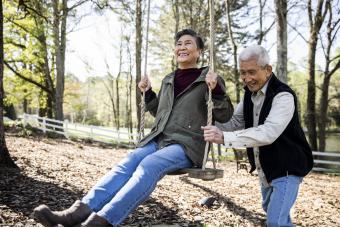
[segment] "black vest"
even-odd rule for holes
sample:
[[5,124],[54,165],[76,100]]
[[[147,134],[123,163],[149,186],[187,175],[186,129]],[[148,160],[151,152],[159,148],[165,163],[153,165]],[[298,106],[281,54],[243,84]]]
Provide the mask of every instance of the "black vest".
[[[279,92],[290,92],[294,97],[295,108],[293,117],[284,131],[272,144],[259,147],[259,157],[261,165],[267,180],[269,182],[277,178],[288,175],[306,176],[313,166],[313,158],[311,149],[307,141],[299,121],[297,106],[297,99],[293,90],[287,85],[277,79],[273,73],[267,86],[266,96],[259,117],[259,125],[263,124],[267,117],[271,109],[273,99]],[[249,128],[253,127],[253,104],[251,98],[252,94],[246,86],[245,88],[244,103],[244,112],[245,128]],[[247,148],[247,152],[251,168],[250,172],[252,172],[256,169],[253,148]]]

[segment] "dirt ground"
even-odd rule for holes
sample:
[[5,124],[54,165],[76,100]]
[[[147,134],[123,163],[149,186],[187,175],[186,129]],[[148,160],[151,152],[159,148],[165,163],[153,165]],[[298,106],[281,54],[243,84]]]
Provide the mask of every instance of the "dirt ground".
[[[13,158],[19,166],[21,171],[11,171],[7,169],[0,169],[0,226],[40,226],[30,216],[33,209],[40,204],[44,203],[57,210],[66,208],[88,191],[101,176],[130,151],[126,149],[119,149],[58,139],[51,139],[40,137],[18,137],[10,134],[7,138],[7,145]],[[205,181],[189,178],[183,175],[177,176],[167,176],[162,179],[148,200],[140,206],[123,222],[122,226],[262,226],[265,219],[265,215],[261,207],[261,200],[257,176],[253,176],[242,170],[236,173],[236,164],[232,162],[219,163],[218,167],[224,169],[224,178],[213,181]],[[312,173],[307,176],[301,186],[297,202],[291,213],[293,221],[297,226],[340,226],[340,176]],[[210,208],[199,205],[200,199],[211,196],[217,199]]]

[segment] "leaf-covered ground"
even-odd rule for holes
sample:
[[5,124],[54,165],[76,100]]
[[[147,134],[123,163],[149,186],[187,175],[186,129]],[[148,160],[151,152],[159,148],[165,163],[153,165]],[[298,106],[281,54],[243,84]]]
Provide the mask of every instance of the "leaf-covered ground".
[[[89,190],[94,183],[116,163],[126,155],[129,150],[112,148],[57,139],[51,139],[40,137],[34,137],[26,138],[9,135],[6,139],[11,154],[22,171],[13,171],[6,169],[0,169],[0,226],[40,226],[30,216],[33,209],[40,204],[44,203],[57,210],[67,207]],[[167,176],[162,179],[149,199],[145,202],[124,221],[123,225],[152,226],[160,225],[193,226],[207,225],[212,226],[262,226],[265,219],[265,215],[261,208],[261,200],[257,177],[249,175],[244,169],[236,174],[236,166],[234,162],[219,163],[219,168],[223,168],[225,172],[224,178],[209,182],[189,178],[185,176]],[[313,173],[306,177],[300,189],[299,196],[295,206],[292,211],[293,222],[298,226],[340,226],[340,177]],[[208,208],[197,204],[201,199],[212,195],[217,198],[212,207]]]

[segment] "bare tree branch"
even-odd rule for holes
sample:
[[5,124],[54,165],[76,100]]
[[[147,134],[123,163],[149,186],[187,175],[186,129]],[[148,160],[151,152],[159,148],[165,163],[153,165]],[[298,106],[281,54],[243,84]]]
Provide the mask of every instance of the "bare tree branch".
[[25,12],[25,14],[24,18],[28,15],[32,13],[30,11],[34,12],[37,15],[41,17],[47,22],[48,22],[48,18],[43,15],[39,12],[37,11],[33,8],[27,5],[26,2],[30,2],[28,1],[25,2],[25,0],[19,0],[18,5],[18,11],[20,11],[20,10],[24,12]]
[[4,63],[7,67],[8,68],[16,75],[20,78],[33,84],[40,88],[46,92],[50,94],[51,94],[51,91],[49,89],[38,82],[32,79],[28,78],[24,76],[18,72],[5,61],[4,62]]
[[340,54],[336,56],[330,60],[330,62],[334,61],[339,58],[340,58]]
[[89,1],[90,0],[81,0],[83,1],[79,1],[79,2],[74,4],[74,5],[70,7],[69,6],[67,10],[70,11],[71,11],[79,6],[80,6],[85,3]]
[[295,26],[291,25],[287,20],[287,24],[295,31],[296,31],[299,36],[307,43],[308,43],[308,40],[303,36],[301,32],[296,29]]
[[334,67],[329,73],[329,77],[330,76],[336,72],[340,67],[340,58]]

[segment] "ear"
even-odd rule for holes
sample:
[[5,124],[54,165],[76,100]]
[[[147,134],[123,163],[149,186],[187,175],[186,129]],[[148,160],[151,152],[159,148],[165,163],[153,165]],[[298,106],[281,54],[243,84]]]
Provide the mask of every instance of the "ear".
[[266,68],[266,70],[269,76],[272,72],[272,66],[271,65],[267,65]]

